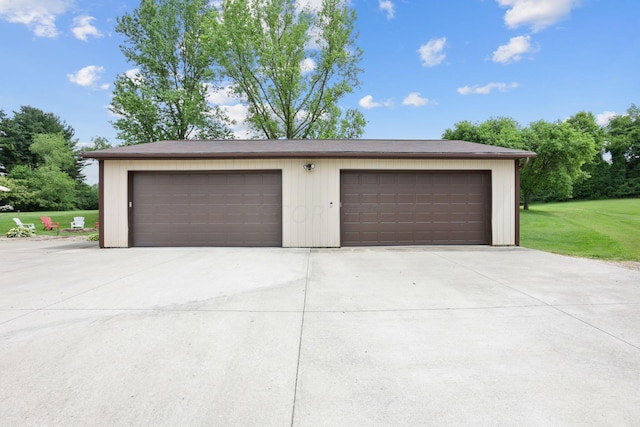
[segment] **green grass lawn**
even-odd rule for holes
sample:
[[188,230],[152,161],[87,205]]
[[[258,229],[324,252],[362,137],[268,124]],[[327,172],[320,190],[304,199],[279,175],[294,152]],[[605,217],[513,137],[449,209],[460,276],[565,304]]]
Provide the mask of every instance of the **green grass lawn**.
[[521,246],[562,254],[611,260],[627,260],[640,261],[640,199],[615,199],[617,200],[585,201],[531,205],[529,211],[521,211]]
[[79,210],[77,211],[61,211],[39,212],[0,212],[0,236],[5,236],[8,230],[16,226],[13,217],[18,218],[24,223],[33,223],[36,228],[36,235],[57,235],[57,230],[47,231],[43,230],[43,228],[40,217],[47,216],[51,218],[53,222],[59,222],[60,226],[60,231],[59,235],[63,236],[66,235],[92,234],[88,232],[65,232],[61,230],[70,228],[70,224],[75,216],[83,216],[85,219],[85,228],[92,228],[98,220],[98,210],[92,210],[86,211]]

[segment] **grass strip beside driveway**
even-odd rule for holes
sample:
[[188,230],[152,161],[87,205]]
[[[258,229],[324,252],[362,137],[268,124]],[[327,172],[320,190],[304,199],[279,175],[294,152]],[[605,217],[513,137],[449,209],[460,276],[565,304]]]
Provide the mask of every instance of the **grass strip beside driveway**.
[[521,246],[561,254],[611,260],[619,260],[640,261],[640,199],[617,199],[618,200],[583,201],[532,205],[529,211],[522,211],[521,220]]

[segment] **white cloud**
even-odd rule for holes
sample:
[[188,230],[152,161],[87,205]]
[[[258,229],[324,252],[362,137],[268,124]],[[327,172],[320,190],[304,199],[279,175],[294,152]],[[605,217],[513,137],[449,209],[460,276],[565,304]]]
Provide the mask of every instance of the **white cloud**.
[[457,92],[461,95],[480,94],[485,95],[489,94],[494,88],[501,92],[505,92],[508,90],[517,88],[518,84],[514,82],[509,84],[492,82],[487,84],[484,86],[476,86],[471,87],[469,86],[465,86],[457,89]]
[[140,78],[140,70],[137,68],[133,68],[135,69],[130,69],[126,71],[125,72],[125,76],[132,80],[136,80],[136,79]]
[[88,41],[88,36],[92,36],[98,38],[104,36],[96,27],[92,25],[92,21],[96,19],[91,16],[79,16],[73,19],[74,26],[72,29],[74,36],[78,39],[84,41]]
[[362,108],[369,109],[376,108],[382,106],[380,103],[373,101],[373,96],[371,95],[366,95],[366,96],[362,98],[359,100],[359,104]]
[[207,91],[206,94],[206,98],[208,102],[214,105],[227,105],[240,103],[246,101],[245,99],[234,94],[229,83],[222,87],[217,88],[207,83],[206,86]]
[[11,23],[18,23],[26,25],[37,37],[42,37],[55,38],[59,33],[55,24],[56,17],[61,14],[65,13],[72,4],[72,0],[0,0],[0,17]]
[[[101,74],[105,69],[101,66],[89,65],[79,70],[73,74],[68,74],[67,76],[70,82],[77,84],[84,87],[91,87],[95,85],[100,80]],[[109,88],[104,86],[104,84],[99,87],[103,89]]]
[[232,90],[230,84],[225,84],[223,87],[217,88],[207,83],[206,86],[206,99],[211,105],[219,107],[235,124],[229,125],[236,139],[247,139],[251,138],[253,134],[246,120],[248,116],[249,110],[245,98],[235,95]]
[[395,15],[394,6],[393,2],[390,0],[379,0],[379,6],[380,10],[386,12],[387,18],[388,19],[393,19]]
[[421,97],[420,93],[418,92],[412,92],[404,98],[402,104],[406,106],[411,106],[418,107],[426,105],[430,102],[428,98]]
[[421,46],[418,50],[423,63],[423,66],[427,67],[431,67],[435,66],[439,64],[445,59],[446,55],[442,51],[444,50],[446,43],[446,37],[442,37],[442,38],[430,40],[427,44]]
[[300,66],[302,73],[307,73],[311,72],[315,70],[317,66],[316,62],[311,58],[307,58],[302,61],[301,60]]
[[572,9],[578,5],[581,0],[497,0],[500,6],[509,8],[505,14],[504,21],[509,28],[517,28],[523,26],[530,26],[535,33],[563,19],[569,15]]
[[497,50],[493,52],[493,62],[497,62],[505,64],[518,61],[522,59],[522,55],[533,51],[529,35],[523,35],[511,38],[507,44],[499,46]]
[[126,71],[125,71],[124,75],[136,85],[139,86],[143,81],[143,77],[140,73],[140,70],[137,68],[133,68],[135,69],[130,69]]
[[372,95],[367,95],[365,96],[359,100],[359,104],[361,108],[367,109],[371,109],[381,107],[390,107],[394,104],[391,100],[387,100],[382,102],[374,101]]
[[609,121],[613,118],[619,114],[610,111],[606,111],[596,116],[596,122],[599,126],[603,126],[603,127],[609,124]]
[[221,105],[220,108],[229,118],[236,123],[230,126],[230,127],[236,139],[249,139],[254,135],[249,125],[246,121],[249,112],[247,104],[236,104],[234,105]]

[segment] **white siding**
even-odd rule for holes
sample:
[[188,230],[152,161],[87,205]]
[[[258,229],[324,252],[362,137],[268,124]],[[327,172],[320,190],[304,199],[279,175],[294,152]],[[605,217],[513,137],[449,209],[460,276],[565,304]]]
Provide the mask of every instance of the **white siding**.
[[[104,222],[101,226],[104,231],[104,247],[128,247],[128,171],[196,171],[219,170],[258,170],[262,169],[281,170],[283,182],[283,247],[338,247],[340,243],[340,170],[492,170],[492,245],[515,245],[515,162],[511,160],[435,160],[339,159],[247,159],[243,160],[104,160],[104,204],[103,208]],[[315,163],[315,168],[308,172],[302,167],[306,163]]]

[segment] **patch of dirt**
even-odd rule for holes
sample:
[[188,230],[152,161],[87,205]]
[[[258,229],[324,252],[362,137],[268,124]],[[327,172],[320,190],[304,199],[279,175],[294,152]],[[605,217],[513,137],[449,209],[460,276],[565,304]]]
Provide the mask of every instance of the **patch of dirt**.
[[640,262],[634,261],[606,261],[607,263],[631,270],[640,271]]

